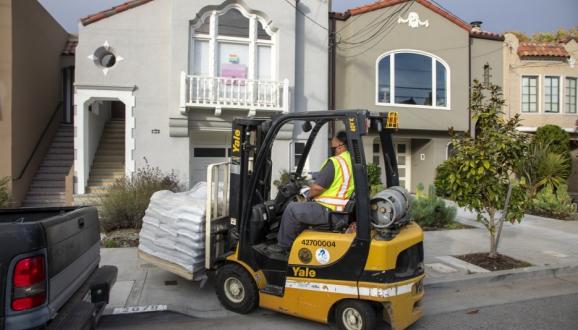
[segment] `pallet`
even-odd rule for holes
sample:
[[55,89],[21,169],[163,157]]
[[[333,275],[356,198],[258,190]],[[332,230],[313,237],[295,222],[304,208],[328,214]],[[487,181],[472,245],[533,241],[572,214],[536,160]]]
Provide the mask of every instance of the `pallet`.
[[138,249],[138,257],[142,260],[148,263],[158,267],[169,272],[179,276],[188,280],[195,281],[199,279],[196,272],[190,272],[181,266],[172,262],[165,260],[142,251]]

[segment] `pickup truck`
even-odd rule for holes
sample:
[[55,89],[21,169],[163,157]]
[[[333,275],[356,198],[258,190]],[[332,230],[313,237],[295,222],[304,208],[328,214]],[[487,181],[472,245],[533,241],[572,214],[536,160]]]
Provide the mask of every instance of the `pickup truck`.
[[99,267],[100,257],[100,228],[96,207],[55,207],[45,208],[0,209],[0,330],[37,328],[60,329],[87,329],[94,328],[109,299],[110,291],[116,280],[117,272],[116,267],[110,266]]

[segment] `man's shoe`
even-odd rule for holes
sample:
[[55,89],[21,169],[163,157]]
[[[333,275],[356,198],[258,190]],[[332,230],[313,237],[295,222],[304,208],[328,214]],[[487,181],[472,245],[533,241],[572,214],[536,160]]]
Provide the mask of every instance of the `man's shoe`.
[[273,254],[280,256],[288,256],[288,249],[285,248],[277,244],[273,244],[275,245],[269,245],[267,248],[267,252]]

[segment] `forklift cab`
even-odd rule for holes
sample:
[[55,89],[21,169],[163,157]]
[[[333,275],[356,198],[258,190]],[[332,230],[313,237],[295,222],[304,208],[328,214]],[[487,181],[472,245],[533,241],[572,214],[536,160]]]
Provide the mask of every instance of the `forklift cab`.
[[[369,329],[374,327],[379,315],[394,328],[406,328],[422,314],[418,303],[423,295],[423,233],[415,223],[410,223],[408,215],[409,198],[398,185],[397,166],[391,135],[397,128],[397,113],[373,113],[363,110],[346,111],[323,111],[285,114],[272,118],[244,118],[234,120],[229,182],[230,186],[228,223],[218,230],[207,231],[208,239],[214,243],[208,252],[207,267],[216,271],[216,284],[217,294],[222,304],[229,309],[241,313],[246,313],[258,306],[324,323],[333,321],[347,329]],[[282,215],[289,202],[298,201],[303,184],[305,161],[322,128],[341,122],[347,136],[347,148],[350,152],[355,191],[344,210],[330,212],[327,225],[312,227],[302,232],[294,241],[287,258],[269,253],[267,247],[275,243]],[[275,196],[271,196],[274,140],[283,126],[298,122],[309,135],[299,162],[287,181],[279,185]],[[368,134],[370,129],[379,134],[385,163],[386,186],[394,190],[382,192],[382,199],[372,200],[369,191],[362,137]],[[390,219],[393,213],[397,213],[398,219]]]

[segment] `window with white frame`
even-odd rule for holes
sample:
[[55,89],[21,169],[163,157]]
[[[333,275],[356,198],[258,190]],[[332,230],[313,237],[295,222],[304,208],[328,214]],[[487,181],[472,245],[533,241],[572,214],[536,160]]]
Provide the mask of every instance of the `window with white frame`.
[[521,89],[522,102],[521,103],[521,111],[528,113],[534,113],[538,112],[538,76],[522,76]]
[[577,114],[577,78],[573,77],[567,77],[565,81],[565,109],[566,113]]
[[553,76],[544,76],[544,113],[559,113],[559,77]]
[[190,74],[207,77],[223,77],[235,79],[247,79],[274,80],[273,51],[274,44],[273,31],[266,26],[265,20],[260,17],[248,13],[240,5],[231,5],[220,11],[214,11],[206,12],[192,27],[192,37],[190,67]]
[[422,107],[443,108],[449,108],[449,67],[444,61],[430,54],[414,51],[402,50],[383,54],[377,61],[377,103],[387,105],[413,105]]

